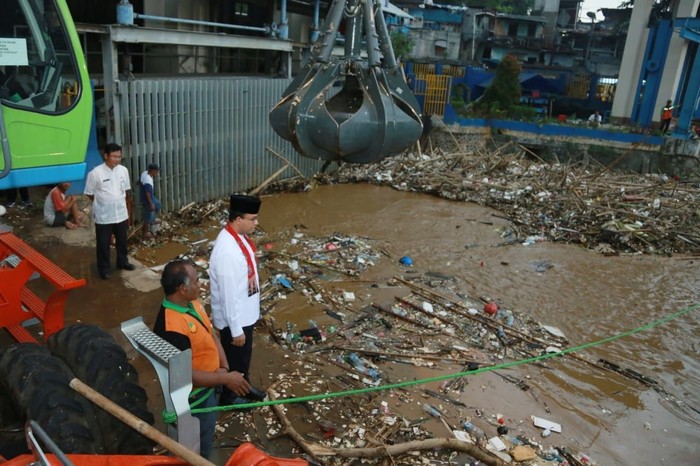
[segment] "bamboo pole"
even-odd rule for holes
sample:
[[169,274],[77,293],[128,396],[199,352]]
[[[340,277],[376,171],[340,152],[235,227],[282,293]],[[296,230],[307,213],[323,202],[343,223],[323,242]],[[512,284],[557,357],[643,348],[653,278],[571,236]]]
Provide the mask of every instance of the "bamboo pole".
[[81,381],[74,377],[69,383],[70,387],[99,407],[103,409],[139,433],[159,444],[176,456],[182,459],[191,465],[200,466],[215,466],[215,465],[191,450],[171,439],[131,413],[104,396]]

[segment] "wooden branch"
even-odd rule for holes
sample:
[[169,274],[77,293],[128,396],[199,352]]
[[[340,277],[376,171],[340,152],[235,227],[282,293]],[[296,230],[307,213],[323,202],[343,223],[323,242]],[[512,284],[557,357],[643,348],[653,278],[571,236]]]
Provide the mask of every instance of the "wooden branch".
[[303,179],[307,178],[299,169],[286,158],[285,157],[274,150],[269,146],[267,146],[266,149],[267,150],[284,161],[284,162],[296,171]]
[[[295,443],[314,460],[321,464],[326,464],[318,456],[334,456],[335,454],[333,450],[323,446],[306,441],[294,428],[284,413],[284,406],[277,404],[275,404],[270,406],[277,416],[281,424],[283,429]],[[271,386],[267,391],[269,399],[273,401],[277,399],[277,394]]]
[[271,183],[275,179],[281,175],[290,165],[288,164],[280,168],[267,178],[257,187],[249,192],[249,195],[254,196],[256,195]]
[[[294,428],[284,413],[284,408],[280,405],[270,405],[280,421],[283,431],[292,438],[299,447],[313,459],[321,464],[325,464],[320,457],[338,456],[344,458],[367,458],[386,457],[404,454],[412,451],[423,450],[444,449],[466,452],[474,458],[490,466],[506,466],[506,463],[477,446],[452,438],[441,438],[407,442],[401,444],[364,448],[335,449],[306,441]],[[271,386],[267,391],[270,400],[276,400],[276,393]]]
[[467,453],[475,459],[489,466],[505,466],[508,464],[477,446],[454,438],[432,438],[434,439],[419,440],[398,444],[375,447],[363,448],[337,449],[333,449],[333,455],[345,458],[369,458],[393,456],[407,453],[412,451],[423,450],[443,449],[459,451]]

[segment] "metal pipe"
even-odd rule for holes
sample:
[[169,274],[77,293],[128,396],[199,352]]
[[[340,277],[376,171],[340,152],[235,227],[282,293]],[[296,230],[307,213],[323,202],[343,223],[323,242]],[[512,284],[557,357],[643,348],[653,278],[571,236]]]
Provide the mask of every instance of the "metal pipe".
[[383,67],[387,69],[394,69],[397,65],[395,54],[392,46],[391,41],[381,5],[379,3],[375,15],[375,20],[380,47],[381,52],[384,58],[384,62]]
[[42,441],[48,450],[55,455],[60,464],[68,466],[72,466],[73,464],[65,454],[40,426],[37,422],[30,420],[27,430],[27,434],[32,444],[33,449],[42,460],[47,462],[42,464],[50,464],[43,451],[36,440],[36,436]]
[[310,38],[311,42],[315,42],[318,38],[319,33],[320,9],[320,0],[315,0],[313,10],[313,27]]
[[138,19],[159,21],[176,23],[209,26],[234,29],[239,29],[251,31],[263,32],[270,35],[271,28],[267,26],[262,27],[258,27],[228,24],[197,20],[181,19],[150,15],[146,15],[138,13],[134,13],[134,18]]
[[345,1],[341,0],[334,0],[331,6],[325,22],[322,35],[323,41],[321,48],[319,50],[318,55],[314,57],[314,61],[329,62],[335,42],[336,34],[339,28],[339,24],[342,19],[344,11]]
[[280,18],[279,37],[282,39],[288,39],[289,34],[288,30],[287,13],[286,15],[287,9],[287,0],[281,0],[280,9],[281,14]]
[[359,4],[359,0],[348,0],[345,5],[345,54],[345,58],[350,58],[359,59],[360,55],[361,55],[360,46],[362,34],[362,23],[359,17],[362,10],[362,5]]
[[366,43],[368,58],[368,66],[379,66],[380,62],[379,49],[375,19],[373,11],[373,6],[374,0],[365,0],[363,7],[364,9],[364,24]]

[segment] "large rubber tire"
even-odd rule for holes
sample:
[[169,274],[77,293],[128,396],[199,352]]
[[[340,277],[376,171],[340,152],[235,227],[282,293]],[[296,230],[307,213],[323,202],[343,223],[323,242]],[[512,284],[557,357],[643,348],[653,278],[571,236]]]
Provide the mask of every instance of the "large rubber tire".
[[[126,354],[108,333],[95,325],[77,324],[66,327],[49,338],[48,345],[51,352],[66,363],[80,380],[148,424],[154,424],[154,418],[147,407],[147,394],[139,384],[137,371],[128,361]],[[104,410],[97,408],[96,412],[101,431],[103,445],[106,454],[151,454],[153,450],[152,442]]]
[[99,429],[92,404],[68,386],[73,376],[69,368],[59,359],[52,356],[47,349],[35,344],[24,343],[11,345],[0,349],[0,395],[4,400],[3,419],[0,428],[0,444],[5,452],[11,456],[28,451],[22,434],[18,440],[18,433],[22,433],[26,421],[30,419],[36,421],[60,448],[64,453],[77,453],[96,454],[103,453],[102,442],[98,435]]

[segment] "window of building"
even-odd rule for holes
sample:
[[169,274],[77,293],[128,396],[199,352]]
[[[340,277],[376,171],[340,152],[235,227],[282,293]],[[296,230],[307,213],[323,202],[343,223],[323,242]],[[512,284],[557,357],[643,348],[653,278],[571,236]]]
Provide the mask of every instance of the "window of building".
[[235,15],[238,16],[248,16],[248,9],[249,5],[246,3],[236,3],[235,6]]

